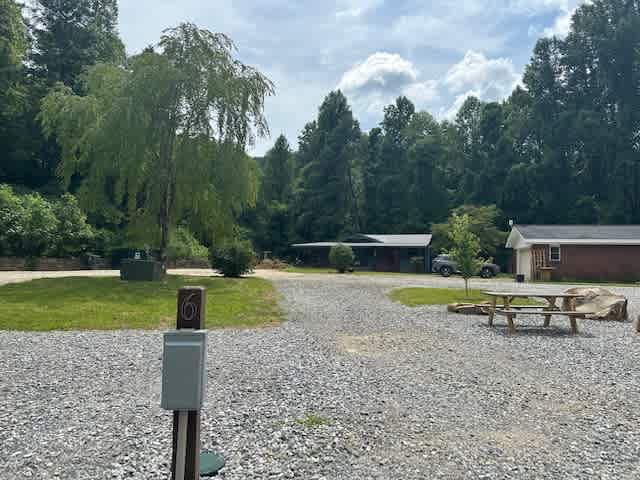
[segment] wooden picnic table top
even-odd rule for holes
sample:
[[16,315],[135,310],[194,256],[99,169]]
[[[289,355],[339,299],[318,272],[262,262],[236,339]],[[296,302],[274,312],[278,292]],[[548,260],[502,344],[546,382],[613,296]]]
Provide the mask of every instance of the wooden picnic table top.
[[493,297],[500,297],[523,298],[535,297],[544,298],[579,298],[586,296],[582,294],[552,293],[530,292],[519,291],[521,292],[504,292],[484,291],[483,294]]

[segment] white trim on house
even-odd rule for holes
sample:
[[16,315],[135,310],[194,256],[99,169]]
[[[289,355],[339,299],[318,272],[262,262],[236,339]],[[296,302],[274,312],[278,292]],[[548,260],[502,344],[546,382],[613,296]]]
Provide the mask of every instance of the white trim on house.
[[[560,263],[561,261],[562,256],[561,251],[561,245],[556,243],[557,244],[551,244],[548,246],[549,250],[549,259],[550,263]],[[554,260],[553,253],[553,249],[556,249],[557,248],[558,252],[558,256]]]
[[520,275],[524,275],[526,281],[531,280],[532,276],[532,251],[531,246],[527,248],[520,248],[515,250],[516,254],[516,274]]
[[522,234],[517,230],[517,226],[514,226],[507,239],[506,248],[518,249],[534,245],[546,245],[550,244],[559,245],[630,245],[640,245],[640,239],[577,239],[565,238],[561,239],[533,238],[524,238]]

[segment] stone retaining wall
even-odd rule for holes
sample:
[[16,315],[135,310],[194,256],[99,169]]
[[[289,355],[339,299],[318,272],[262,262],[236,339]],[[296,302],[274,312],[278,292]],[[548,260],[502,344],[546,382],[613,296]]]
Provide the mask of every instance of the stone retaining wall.
[[14,257],[0,257],[0,271],[24,271],[28,270],[51,271],[84,270],[89,269],[86,261],[81,258],[39,258],[33,259],[29,263],[26,258]]
[[[92,257],[91,266],[88,262],[85,257],[70,258],[56,258],[46,257],[33,259],[30,265],[26,258],[16,257],[0,257],[0,271],[64,271],[87,270],[107,270],[113,268],[110,260],[98,257]],[[177,261],[170,260],[167,268],[201,269],[199,268],[207,269],[211,267],[208,261],[203,259],[182,259]]]

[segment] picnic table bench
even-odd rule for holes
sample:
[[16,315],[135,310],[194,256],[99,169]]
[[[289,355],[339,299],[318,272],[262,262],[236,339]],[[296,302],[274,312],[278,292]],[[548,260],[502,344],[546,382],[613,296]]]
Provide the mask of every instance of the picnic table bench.
[[[544,315],[544,326],[549,327],[553,315],[565,316],[569,318],[573,334],[578,332],[577,323],[577,318],[583,318],[589,313],[585,312],[577,312],[575,308],[575,299],[584,297],[584,295],[574,294],[555,293],[551,294],[535,292],[527,292],[523,291],[515,292],[498,292],[488,291],[483,293],[491,298],[491,304],[489,308],[489,326],[493,326],[493,321],[496,314],[507,317],[508,326],[510,332],[515,332],[514,318],[519,314],[540,315]],[[512,305],[512,302],[516,299],[528,299],[531,298],[540,298],[546,301],[547,305],[536,306]],[[562,310],[557,304],[557,299],[568,299],[570,310]],[[499,308],[496,301],[501,298],[503,303]]]

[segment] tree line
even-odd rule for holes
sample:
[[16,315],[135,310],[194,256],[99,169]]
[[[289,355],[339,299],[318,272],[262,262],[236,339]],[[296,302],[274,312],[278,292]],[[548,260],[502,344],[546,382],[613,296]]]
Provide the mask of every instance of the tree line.
[[331,92],[320,106],[317,118],[303,127],[295,152],[282,135],[261,161],[262,174],[258,207],[242,219],[258,247],[283,256],[292,242],[332,240],[353,232],[386,233],[408,233],[435,232],[439,249],[446,247],[446,221],[453,209],[477,218],[479,233],[490,231],[492,236],[482,241],[484,254],[495,255],[510,218],[519,223],[573,224],[618,223],[640,223],[640,2],[625,0],[596,0],[578,8],[573,17],[571,30],[566,38],[543,38],[538,41],[520,84],[504,102],[484,102],[474,97],[468,97],[453,120],[439,121],[427,112],[417,110],[409,98],[401,97],[385,108],[380,126],[362,133],[345,96],[339,91]]
[[227,235],[249,237],[257,248],[288,256],[290,243],[334,239],[355,232],[386,233],[435,233],[444,249],[448,219],[452,212],[468,213],[487,257],[496,254],[509,218],[519,223],[640,223],[640,1],[595,0],[576,9],[567,38],[542,38],[537,42],[521,83],[504,102],[485,102],[469,96],[453,120],[438,120],[402,96],[384,109],[381,125],[364,133],[342,92],[330,92],[292,147],[282,135],[263,158],[251,159],[244,153],[254,136],[269,133],[262,112],[264,97],[273,93],[273,86],[266,77],[235,60],[232,40],[187,24],[165,32],[159,43],[129,58],[117,31],[117,0],[38,0],[26,11],[15,0],[0,0],[0,184],[11,184],[17,193],[35,191],[59,197],[66,190],[76,195],[92,226],[120,233],[131,242],[140,238],[166,250],[170,234],[179,224],[208,246]]
[[265,97],[273,93],[273,83],[258,71],[235,58],[236,48],[231,38],[185,23],[165,30],[157,44],[151,45],[139,54],[128,56],[116,30],[118,9],[116,0],[38,0],[25,14],[14,0],[0,0],[0,18],[4,27],[0,34],[3,116],[0,120],[0,140],[7,148],[0,162],[0,184],[12,184],[18,194],[35,190],[54,197],[65,191],[71,191],[85,210],[92,226],[116,233],[111,247],[127,245],[157,249],[162,260],[167,260],[170,252],[188,250],[201,257],[201,245],[193,243],[194,235],[207,246],[233,236],[237,217],[246,206],[255,205],[257,166],[245,151],[255,138],[269,133],[263,110]]

